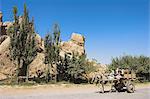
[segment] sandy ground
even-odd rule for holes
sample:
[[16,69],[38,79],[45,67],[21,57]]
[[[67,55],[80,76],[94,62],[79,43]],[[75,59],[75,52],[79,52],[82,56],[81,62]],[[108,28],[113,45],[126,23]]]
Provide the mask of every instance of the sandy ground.
[[[25,86],[0,86],[0,99],[101,99],[99,98],[106,99],[150,99],[150,84],[140,84],[136,85],[136,89],[135,93],[131,93],[131,94],[126,92],[122,92],[120,93],[116,92],[110,93],[109,92],[103,93],[105,94],[100,93],[100,87],[93,85],[75,85],[65,84],[57,85],[52,84],[48,85],[44,85],[30,86],[31,87]],[[110,89],[110,86],[105,86],[107,92]]]

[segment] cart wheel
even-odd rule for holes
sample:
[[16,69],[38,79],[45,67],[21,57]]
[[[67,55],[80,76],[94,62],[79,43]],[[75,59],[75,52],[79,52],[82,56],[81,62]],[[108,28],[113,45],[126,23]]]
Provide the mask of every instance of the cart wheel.
[[126,86],[127,88],[127,92],[130,93],[134,93],[135,89],[135,88],[134,84],[130,83]]
[[118,92],[122,92],[123,91],[123,87],[122,83],[118,83],[120,84],[117,84],[114,86],[115,88]]

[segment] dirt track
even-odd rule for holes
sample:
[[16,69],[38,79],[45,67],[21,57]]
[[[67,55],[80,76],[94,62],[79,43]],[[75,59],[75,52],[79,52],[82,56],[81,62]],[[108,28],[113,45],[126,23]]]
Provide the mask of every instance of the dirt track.
[[99,93],[99,89],[97,87],[93,86],[87,86],[83,85],[85,86],[65,87],[60,87],[46,86],[42,87],[28,88],[1,88],[0,91],[0,99],[150,99],[150,86],[139,87],[139,85],[135,92],[136,93],[132,93],[120,92],[122,93],[115,92],[111,93],[107,92],[103,94],[101,93]]

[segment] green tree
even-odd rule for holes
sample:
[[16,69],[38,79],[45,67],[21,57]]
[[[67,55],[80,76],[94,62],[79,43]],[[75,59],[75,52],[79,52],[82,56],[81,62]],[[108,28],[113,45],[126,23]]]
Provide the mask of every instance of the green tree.
[[51,80],[52,78],[52,74],[50,72],[50,68],[51,70],[52,71],[56,74],[53,74],[54,76],[55,83],[57,80],[57,67],[60,63],[60,58],[59,54],[60,50],[60,31],[59,26],[58,24],[54,24],[53,30],[53,34],[52,37],[49,33],[45,38],[45,63],[48,64],[47,78],[49,74],[50,76],[51,74]]
[[125,55],[127,56],[117,57],[112,59],[112,63],[109,65],[109,69],[113,69],[115,70],[117,68],[128,68],[134,70],[137,75],[137,76],[144,77],[145,79],[150,81],[150,76],[149,78],[150,72],[150,57],[142,56],[135,56]]
[[53,31],[53,35],[54,35],[53,39],[54,43],[53,41],[54,47],[54,58],[53,56],[54,60],[54,64],[56,65],[54,72],[55,70],[55,79],[54,77],[55,83],[57,81],[57,77],[58,71],[57,66],[59,66],[60,62],[60,54],[59,56],[60,50],[60,41],[61,43],[60,34],[60,29],[58,24],[54,24]]
[[69,81],[69,75],[67,71],[69,67],[69,65],[71,61],[70,57],[69,57],[66,53],[64,58],[61,57],[60,62],[57,68],[58,74],[58,81]]
[[12,59],[16,61],[17,69],[17,74],[16,72],[17,79],[16,81],[18,82],[19,71],[21,67],[25,73],[26,77],[27,75],[26,80],[27,81],[28,81],[29,71],[28,72],[29,66],[29,65],[33,60],[37,54],[37,53],[36,49],[37,51],[35,40],[34,22],[33,20],[31,21],[30,22],[29,17],[26,5],[24,3],[24,12],[22,18],[22,19],[19,23],[19,17],[17,15],[17,7],[13,7],[15,8],[13,10],[15,23],[13,25],[9,30],[10,37],[11,41],[10,50],[12,58]]
[[19,71],[21,56],[20,58],[21,54],[20,56],[20,51],[18,50],[19,48],[19,43],[20,43],[22,42],[18,39],[19,35],[18,33],[19,31],[19,27],[20,29],[19,24],[19,18],[17,14],[18,10],[17,7],[13,7],[14,22],[14,24],[8,31],[10,35],[11,33],[10,38],[10,49],[11,59],[15,62],[16,66],[16,83],[18,83],[18,79]]
[[[85,73],[85,63],[86,55],[79,56],[74,54],[73,54],[70,62],[68,67],[67,71],[70,76],[70,78],[69,76],[71,83],[72,81],[75,82],[79,79],[82,79],[84,77],[81,75]],[[78,83],[80,83],[79,81]]]
[[54,49],[52,37],[49,33],[45,38],[44,44],[45,50],[45,64],[49,64],[48,65],[47,69],[48,67],[47,72],[47,77],[46,78],[48,83],[50,79],[50,70],[53,64],[54,58]]

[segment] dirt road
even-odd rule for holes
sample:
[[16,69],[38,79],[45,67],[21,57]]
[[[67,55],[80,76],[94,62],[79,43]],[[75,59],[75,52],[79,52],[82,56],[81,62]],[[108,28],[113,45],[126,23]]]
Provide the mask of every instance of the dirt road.
[[107,92],[103,94],[101,93],[99,93],[99,89],[97,87],[93,86],[85,86],[65,87],[66,88],[62,87],[57,86],[57,87],[50,86],[46,86],[44,87],[26,88],[1,88],[0,91],[0,99],[150,99],[150,86],[140,87],[137,88],[135,92],[136,93],[132,93],[120,92],[122,93],[115,92],[111,93]]

